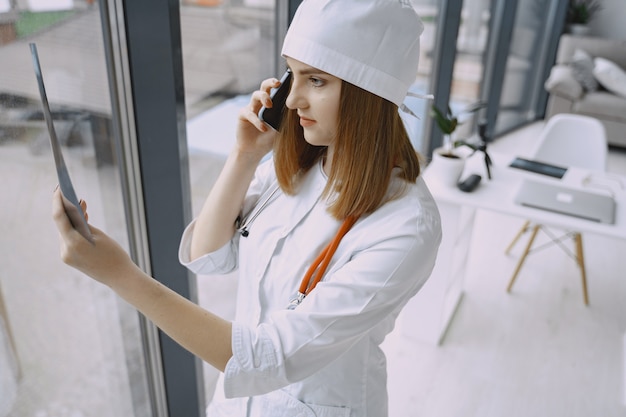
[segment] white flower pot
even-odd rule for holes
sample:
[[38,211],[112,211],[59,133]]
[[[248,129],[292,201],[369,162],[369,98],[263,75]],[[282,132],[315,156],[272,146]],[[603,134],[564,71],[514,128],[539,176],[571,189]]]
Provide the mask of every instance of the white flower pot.
[[442,148],[438,148],[433,151],[433,156],[428,168],[433,179],[442,184],[448,186],[456,186],[458,183],[465,166],[465,158],[456,154],[451,154],[454,156],[448,156]]
[[582,24],[570,24],[568,27],[570,33],[575,36],[586,36],[588,35],[590,31],[590,27],[588,25]]

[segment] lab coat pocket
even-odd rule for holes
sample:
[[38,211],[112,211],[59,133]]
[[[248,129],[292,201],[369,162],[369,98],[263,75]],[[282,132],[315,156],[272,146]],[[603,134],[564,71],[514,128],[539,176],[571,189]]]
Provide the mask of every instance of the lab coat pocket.
[[275,417],[279,416],[290,417],[350,417],[350,408],[346,407],[331,406],[327,406],[312,404],[306,404],[293,397],[287,393],[281,390],[277,390],[263,396],[262,407],[262,417]]

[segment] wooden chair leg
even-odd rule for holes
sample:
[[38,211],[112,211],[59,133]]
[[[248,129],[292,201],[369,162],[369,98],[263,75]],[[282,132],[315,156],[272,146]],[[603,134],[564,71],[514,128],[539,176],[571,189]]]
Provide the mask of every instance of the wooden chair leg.
[[576,253],[578,266],[580,267],[582,280],[583,293],[583,297],[585,305],[589,305],[586,274],[583,251],[582,238],[581,233],[576,233],[574,237],[576,245]]
[[525,260],[529,253],[540,227],[540,225],[535,225],[532,230],[532,232],[529,240],[522,255],[519,260],[513,274],[507,287],[507,292],[510,292],[519,272],[520,272],[522,266]]
[[522,235],[527,231],[530,224],[530,220],[527,220],[518,232],[505,251],[505,254],[508,255],[510,251],[514,246]]

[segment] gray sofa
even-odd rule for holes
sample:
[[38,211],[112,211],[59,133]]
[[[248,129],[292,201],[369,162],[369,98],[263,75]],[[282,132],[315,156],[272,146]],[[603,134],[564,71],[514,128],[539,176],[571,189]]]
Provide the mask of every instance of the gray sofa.
[[560,41],[556,59],[556,63],[544,85],[546,89],[550,94],[546,114],[546,119],[558,113],[571,113],[587,115],[599,119],[605,127],[609,144],[615,146],[626,147],[626,97],[610,92],[600,86],[596,91],[586,89],[580,81],[580,76],[576,77],[576,68],[571,65],[576,50],[583,50],[593,58],[600,57],[610,60],[626,70],[626,41],[591,37],[581,37],[569,35],[562,35]]

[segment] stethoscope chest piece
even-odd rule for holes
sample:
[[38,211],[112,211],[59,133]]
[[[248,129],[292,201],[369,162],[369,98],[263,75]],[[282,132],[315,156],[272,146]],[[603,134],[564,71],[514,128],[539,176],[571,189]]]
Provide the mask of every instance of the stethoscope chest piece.
[[304,293],[298,292],[296,297],[290,301],[286,308],[288,310],[293,310],[302,303],[302,302],[306,296]]

